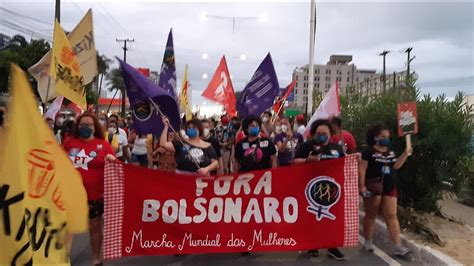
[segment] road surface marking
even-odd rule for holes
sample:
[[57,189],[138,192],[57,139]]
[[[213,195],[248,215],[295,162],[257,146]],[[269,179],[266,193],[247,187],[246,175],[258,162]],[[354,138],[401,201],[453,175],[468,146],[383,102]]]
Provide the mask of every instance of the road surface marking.
[[[374,250],[374,252],[373,253],[379,257],[387,263],[392,266],[401,266],[401,264],[376,246],[374,245],[373,244]],[[365,240],[363,236],[359,235],[359,241],[363,246],[363,244]]]

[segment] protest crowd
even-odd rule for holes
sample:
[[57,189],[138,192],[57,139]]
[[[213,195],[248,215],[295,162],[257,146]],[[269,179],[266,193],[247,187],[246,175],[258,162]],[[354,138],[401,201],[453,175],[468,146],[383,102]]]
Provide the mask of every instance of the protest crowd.
[[[224,57],[217,70],[223,70],[229,82],[214,84],[214,77],[209,86],[210,95],[216,95],[217,87],[224,86],[221,96],[213,99],[225,107],[226,113],[218,117],[202,118],[190,113],[187,97],[182,95],[178,101],[173,89],[166,91],[169,83],[154,85],[132,67],[119,60],[127,90],[131,87],[142,89],[143,96],[128,90],[132,111],[126,116],[98,114],[86,106],[83,92],[76,95],[61,92],[72,88],[71,84],[56,83],[57,92],[85,109],[83,113],[67,117],[58,111],[43,118],[57,143],[61,145],[74,166],[79,172],[87,195],[89,231],[94,264],[102,265],[101,250],[103,239],[104,190],[104,170],[107,162],[118,162],[163,172],[200,176],[218,176],[304,164],[314,164],[315,169],[320,161],[336,160],[352,154],[359,154],[358,174],[359,192],[363,199],[365,215],[363,219],[364,250],[373,251],[372,237],[376,217],[380,214],[384,217],[394,248],[395,255],[406,255],[410,250],[401,244],[399,224],[397,218],[397,191],[394,172],[402,167],[412,151],[409,145],[402,154],[396,154],[390,144],[391,132],[382,124],[374,123],[367,131],[366,140],[355,140],[351,133],[344,129],[344,122],[340,117],[340,102],[328,100],[321,103],[325,110],[336,110],[327,116],[317,110],[311,117],[301,114],[294,117],[286,117],[281,111],[286,99],[293,88],[294,83],[289,85],[283,95],[278,95],[279,86],[269,53],[259,67],[259,71],[267,73],[270,78],[259,83],[258,77],[252,79],[244,90],[242,98],[236,101]],[[16,115],[7,108],[0,110],[1,123],[5,112],[5,132],[18,121],[7,118]],[[147,120],[139,116],[143,106],[138,107],[144,99],[149,100],[152,111],[146,114]],[[333,259],[344,260],[344,254],[335,246],[326,250]],[[337,81],[325,97],[339,96]],[[271,92],[258,96],[258,86]],[[307,252],[316,258],[320,254],[316,248]],[[17,86],[16,80],[21,74],[16,74],[12,87]],[[58,45],[56,27],[54,51]],[[162,75],[166,76],[169,68],[163,68]],[[362,147],[356,143],[366,143]],[[207,89],[202,96],[209,94]],[[53,50],[53,57],[58,57]],[[64,77],[57,76],[58,81]]]

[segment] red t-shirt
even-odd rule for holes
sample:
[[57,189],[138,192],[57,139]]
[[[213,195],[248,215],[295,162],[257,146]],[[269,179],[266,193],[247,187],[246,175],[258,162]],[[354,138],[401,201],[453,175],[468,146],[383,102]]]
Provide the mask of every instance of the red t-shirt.
[[80,173],[82,177],[83,183],[87,193],[88,200],[97,200],[103,198],[104,182],[104,174],[105,158],[108,153],[114,155],[114,151],[110,145],[106,140],[95,138],[92,140],[88,141],[78,138],[72,137],[67,139],[63,145],[74,166]]
[[[357,147],[356,142],[352,134],[349,132],[345,130],[342,130],[342,136],[344,140],[344,144],[346,145],[348,154],[349,153],[351,153],[355,152]],[[341,135],[333,135],[330,140],[331,143],[343,144],[341,143],[339,143],[341,139]]]

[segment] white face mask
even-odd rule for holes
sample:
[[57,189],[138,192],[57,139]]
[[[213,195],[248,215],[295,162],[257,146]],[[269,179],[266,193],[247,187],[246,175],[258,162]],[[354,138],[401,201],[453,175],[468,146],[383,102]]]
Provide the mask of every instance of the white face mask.
[[181,137],[184,139],[189,139],[189,138],[186,134],[185,130],[183,129],[181,129],[180,132]]
[[266,116],[265,115],[262,119],[262,120],[264,123],[268,122],[269,118]]
[[282,125],[281,128],[282,132],[286,133],[288,129],[288,126],[286,125]]
[[58,118],[57,121],[61,126],[64,122],[64,118]]
[[117,130],[117,129],[113,127],[109,127],[108,129],[108,133],[111,134],[115,134]]
[[275,129],[276,134],[277,133],[281,133],[282,131],[282,127],[280,126],[276,126]]
[[204,137],[208,137],[210,135],[210,131],[209,128],[204,128],[203,131],[203,135]]

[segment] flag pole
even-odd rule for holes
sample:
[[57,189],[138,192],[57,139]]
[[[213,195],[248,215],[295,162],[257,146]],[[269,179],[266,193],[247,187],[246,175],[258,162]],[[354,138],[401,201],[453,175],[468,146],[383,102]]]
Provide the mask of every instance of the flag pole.
[[[190,154],[189,148],[187,147],[181,137],[170,123],[169,125],[173,132],[176,136],[180,142],[189,154]],[[164,113],[162,112],[160,108],[151,97],[147,97],[155,108],[162,118],[165,117]],[[194,163],[197,167],[198,169],[201,168],[199,164],[193,156],[190,156]]]
[[275,116],[272,121],[272,125],[273,124],[275,123],[277,118],[283,107],[286,100],[286,97],[282,102],[279,109],[278,110],[278,111],[275,115]]
[[316,19],[316,5],[315,0],[311,0],[310,23],[310,34],[309,53],[308,78],[309,76],[308,85],[308,92],[307,109],[307,113],[310,114],[312,113],[313,105],[313,100],[314,78],[314,51],[315,41]]
[[112,99],[111,100],[106,112],[106,115],[108,113],[113,102],[113,101],[115,98],[117,94],[117,92],[120,90],[117,89]]

